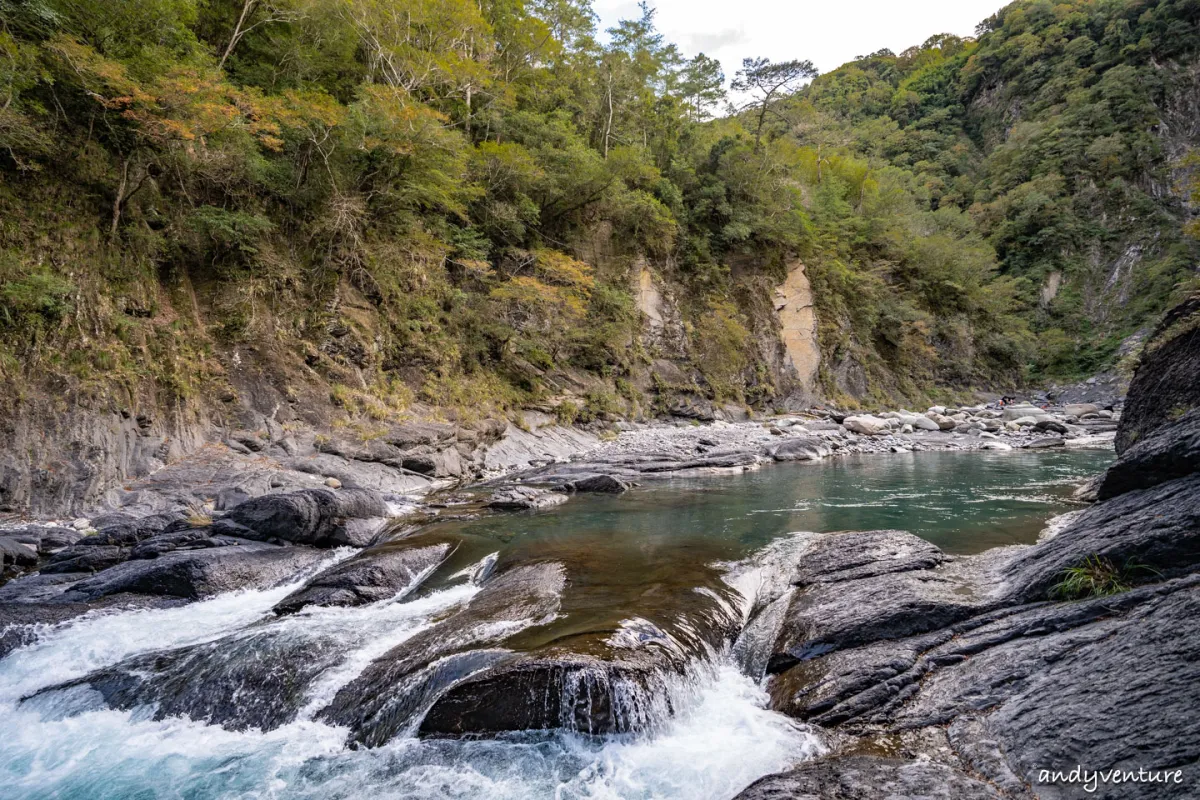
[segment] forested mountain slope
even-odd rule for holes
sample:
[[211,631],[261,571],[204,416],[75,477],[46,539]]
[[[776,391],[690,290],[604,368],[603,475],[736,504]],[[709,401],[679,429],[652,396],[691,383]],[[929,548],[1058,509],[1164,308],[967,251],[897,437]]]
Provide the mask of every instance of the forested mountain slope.
[[906,399],[1085,373],[1112,364],[1118,345],[1196,279],[1187,160],[1200,132],[1199,0],[1021,0],[981,25],[979,41],[940,36],[899,55],[878,52],[800,87],[806,66],[749,62],[737,78],[746,110],[718,118],[725,95],[719,64],[701,55],[688,61],[654,30],[651,10],[601,36],[585,0],[0,0],[0,375],[16,405],[8,438],[24,443],[53,416],[88,408],[162,419],[252,407],[353,424],[419,413],[502,414],[540,405],[567,419],[654,412],[712,402],[778,406],[824,396],[845,403]]

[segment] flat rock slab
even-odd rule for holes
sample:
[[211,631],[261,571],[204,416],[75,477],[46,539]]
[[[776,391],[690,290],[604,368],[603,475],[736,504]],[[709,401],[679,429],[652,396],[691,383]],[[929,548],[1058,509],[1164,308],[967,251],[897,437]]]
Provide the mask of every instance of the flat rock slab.
[[243,542],[236,546],[202,550],[172,552],[158,558],[127,561],[74,584],[60,596],[59,602],[89,602],[112,594],[125,593],[197,599],[252,586],[261,587],[276,585],[319,563],[326,555],[320,551],[309,548],[273,545],[259,542]]
[[845,581],[904,571],[933,569],[947,558],[937,546],[906,532],[890,530],[877,531],[832,533],[813,536],[808,546],[798,558],[792,583],[798,586]]
[[951,766],[927,760],[906,760],[867,756],[849,756],[816,760],[791,771],[765,777],[738,794],[735,800],[880,800],[884,798],[934,800],[1001,800],[1007,797],[994,787]]

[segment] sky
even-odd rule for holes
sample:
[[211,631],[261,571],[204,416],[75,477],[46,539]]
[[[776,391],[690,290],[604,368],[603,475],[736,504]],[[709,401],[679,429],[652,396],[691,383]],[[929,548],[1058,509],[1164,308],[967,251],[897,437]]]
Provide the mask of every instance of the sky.
[[[772,60],[809,59],[823,74],[861,55],[866,55],[887,47],[897,53],[941,32],[972,36],[976,25],[1012,0],[652,0],[658,28],[689,57],[701,52],[720,60],[727,78],[731,78],[745,57],[766,56]],[[603,30],[614,25],[618,20],[640,16],[636,0],[592,0]]]

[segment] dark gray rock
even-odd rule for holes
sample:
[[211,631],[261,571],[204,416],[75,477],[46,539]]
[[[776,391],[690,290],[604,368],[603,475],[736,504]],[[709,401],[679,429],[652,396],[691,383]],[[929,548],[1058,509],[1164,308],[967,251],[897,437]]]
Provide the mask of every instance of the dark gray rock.
[[[558,613],[566,576],[563,567],[556,563],[534,563],[500,570],[486,581],[480,591],[458,612],[373,661],[356,679],[339,691],[330,705],[318,717],[332,724],[349,727],[351,741],[370,746],[382,745],[413,722],[415,717],[449,687],[496,659],[511,658],[513,653],[498,648],[510,632],[551,619]],[[487,702],[499,700],[493,696]]]
[[831,454],[832,450],[825,442],[820,439],[809,437],[796,437],[768,447],[767,454],[776,461],[817,461]]
[[357,555],[317,574],[302,587],[277,604],[272,611],[280,615],[294,613],[308,606],[356,606],[376,602],[397,596],[402,591],[409,592],[418,585],[420,580],[447,557],[451,550],[451,544],[445,543],[416,546],[414,542],[402,541],[392,545],[386,545]]
[[495,491],[486,504],[488,507],[500,510],[529,510],[549,507],[561,504],[568,499],[567,495],[527,486],[515,486]]
[[1081,565],[1089,556],[1098,555],[1108,560],[1117,568],[1127,567],[1132,579],[1149,581],[1193,571],[1200,565],[1200,477],[1200,473],[1143,490],[1130,492],[1086,508],[1053,537],[1033,547],[1017,552],[1002,571],[1014,601],[1046,600],[1052,587],[1061,580],[1066,569]]
[[112,545],[94,545],[86,543],[87,536],[79,542],[56,553],[42,566],[40,571],[45,574],[64,573],[87,573],[105,570],[126,560],[130,552],[129,548]]
[[215,533],[259,540],[279,540],[322,547],[336,545],[335,535],[348,519],[386,518],[387,508],[381,494],[365,489],[344,489],[336,491],[325,489],[308,489],[285,494],[265,495],[240,503],[212,526]]
[[[1098,499],[1105,500],[1136,489],[1144,489],[1200,471],[1200,408],[1189,412],[1176,419],[1157,426],[1126,449],[1115,464],[1106,471],[1097,490]],[[1195,380],[1200,383],[1200,375]]]
[[617,477],[607,474],[595,474],[576,479],[565,485],[569,490],[574,492],[597,493],[618,494],[623,493],[631,488],[631,484]]
[[913,570],[928,570],[942,563],[946,557],[939,547],[904,531],[876,531],[832,533],[813,536],[807,546],[798,556],[792,583],[798,586],[845,581]]
[[1200,326],[1195,323],[1200,317],[1200,295],[1195,295],[1168,313],[1146,342],[1123,409],[1115,442],[1118,453],[1122,453],[1160,427],[1200,406]]
[[902,638],[946,627],[983,610],[990,601],[979,593],[973,583],[936,570],[914,570],[879,575],[861,579],[815,585],[794,595],[785,615],[774,650],[768,662],[768,672],[778,672],[795,664],[827,653],[884,639]]
[[1067,425],[1057,420],[1049,419],[1045,419],[1038,422],[1034,425],[1034,430],[1045,433],[1046,432],[1061,434],[1067,434],[1070,430]]
[[118,593],[128,593],[197,599],[250,586],[264,587],[278,584],[319,562],[325,554],[311,548],[282,546],[246,541],[234,546],[217,547],[209,549],[168,552],[156,558],[126,561],[75,584],[61,596],[64,602],[87,602]]
[[1007,796],[989,784],[970,776],[960,769],[933,761],[893,759],[876,756],[847,756],[821,759],[803,765],[791,771],[762,778],[736,796],[735,800],[879,800],[883,798],[934,800],[1001,800]]
[[10,537],[0,536],[0,560],[4,565],[27,566],[35,565],[38,561],[38,551],[35,547]]

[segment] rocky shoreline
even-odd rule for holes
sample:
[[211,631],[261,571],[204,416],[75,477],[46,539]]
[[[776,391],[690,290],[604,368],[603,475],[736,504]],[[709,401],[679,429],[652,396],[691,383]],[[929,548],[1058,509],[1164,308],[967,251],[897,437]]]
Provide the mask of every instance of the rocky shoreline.
[[[215,445],[106,496],[107,509],[70,524],[11,524],[0,536],[7,568],[21,572],[0,587],[0,656],[37,638],[46,627],[89,611],[184,604],[236,589],[307,580],[272,609],[278,621],[312,606],[360,606],[415,590],[458,546],[424,527],[439,516],[543,508],[582,492],[617,492],[656,478],[749,470],[778,461],[818,461],[847,455],[925,451],[1108,446],[1119,428],[1136,427],[1136,439],[1085,493],[1098,502],[1066,518],[1038,543],[956,558],[903,531],[795,534],[733,569],[754,572],[750,588],[708,566],[695,573],[695,602],[674,618],[513,651],[506,637],[557,617],[572,566],[552,561],[477,563],[468,579],[480,589],[471,600],[422,634],[374,658],[315,718],[348,729],[350,744],[374,747],[406,731],[443,737],[562,727],[598,734],[644,730],[677,705],[676,686],[723,651],[734,652],[744,671],[765,680],[772,708],[824,732],[829,754],[749,786],[740,798],[909,796],[1013,798],[1077,796],[1075,787],[1037,782],[1038,770],[1066,767],[1174,769],[1200,758],[1200,731],[1189,712],[1200,704],[1194,642],[1200,631],[1200,409],[1150,419],[1083,404],[1048,408],[1022,405],[849,415],[824,410],[761,421],[628,425],[618,436],[562,427],[411,425],[369,442],[267,434],[256,449]],[[155,705],[157,715],[185,715],[235,729],[271,729],[292,721],[307,687],[340,658],[336,640],[276,637],[267,623],[254,635],[135,657],[44,692],[88,685],[114,709]],[[1107,565],[1116,593],[1064,594],[1064,577],[1091,564]],[[1112,797],[1189,797],[1193,782],[1181,787],[1125,787]],[[1140,371],[1131,398],[1155,379]]]

